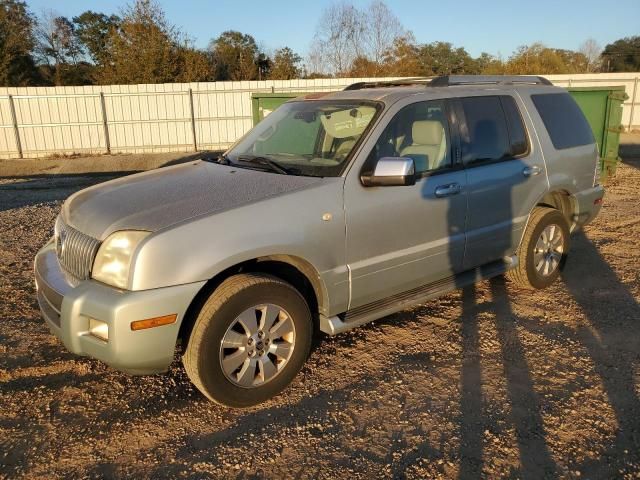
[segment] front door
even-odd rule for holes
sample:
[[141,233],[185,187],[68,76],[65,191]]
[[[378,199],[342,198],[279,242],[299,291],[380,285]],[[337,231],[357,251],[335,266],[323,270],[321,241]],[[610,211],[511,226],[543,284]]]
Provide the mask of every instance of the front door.
[[[380,135],[366,162],[367,168],[374,168],[377,160],[383,157],[409,157],[414,160],[418,178],[414,186],[364,187],[358,180],[345,183],[345,201],[347,244],[347,260],[351,278],[351,309],[452,275],[462,269],[465,240],[464,225],[467,205],[465,172],[456,165],[453,159],[446,101],[436,100],[408,104],[396,114]],[[360,176],[360,172],[352,171],[350,175]]]

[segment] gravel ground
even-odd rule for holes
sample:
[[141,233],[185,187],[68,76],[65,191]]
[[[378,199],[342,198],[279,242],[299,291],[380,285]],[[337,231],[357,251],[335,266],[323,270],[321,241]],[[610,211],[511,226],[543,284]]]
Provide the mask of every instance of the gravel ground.
[[335,338],[325,337],[318,342],[307,364],[290,388],[272,401],[250,410],[230,410],[208,402],[190,384],[177,357],[168,374],[134,378],[117,372],[96,361],[71,355],[50,335],[38,313],[31,269],[33,255],[49,236],[62,200],[74,191],[107,177],[71,177],[3,180],[0,189],[0,478],[188,477],[193,478],[461,478],[489,477],[640,478],[640,160],[622,165],[609,187],[603,211],[595,222],[573,238],[573,249],[561,280],[547,290],[534,293],[518,292],[500,277],[448,295]]

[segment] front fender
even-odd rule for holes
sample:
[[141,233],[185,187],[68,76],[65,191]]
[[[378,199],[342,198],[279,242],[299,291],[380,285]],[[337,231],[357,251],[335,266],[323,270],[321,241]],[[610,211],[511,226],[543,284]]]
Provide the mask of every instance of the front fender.
[[229,268],[247,261],[264,257],[291,257],[312,268],[322,285],[323,295],[332,306],[348,302],[348,276],[345,257],[345,225],[342,201],[343,178],[330,178],[310,188],[271,198],[201,218],[152,234],[140,248],[134,260],[132,290],[143,290],[208,280]]

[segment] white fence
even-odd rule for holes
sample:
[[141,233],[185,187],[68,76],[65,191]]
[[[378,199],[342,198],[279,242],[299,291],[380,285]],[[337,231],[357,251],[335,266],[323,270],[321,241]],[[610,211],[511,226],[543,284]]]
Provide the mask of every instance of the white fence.
[[[197,150],[214,150],[226,148],[252,127],[252,93],[309,92],[340,90],[350,83],[373,79],[327,79],[278,81],[257,81],[67,87],[44,87],[0,88],[0,158],[42,157],[54,154],[67,155],[72,154],[185,152]],[[624,85],[629,98],[623,106],[623,126],[627,128],[640,128],[640,73],[616,74],[552,75],[546,77],[559,86],[603,86]]]

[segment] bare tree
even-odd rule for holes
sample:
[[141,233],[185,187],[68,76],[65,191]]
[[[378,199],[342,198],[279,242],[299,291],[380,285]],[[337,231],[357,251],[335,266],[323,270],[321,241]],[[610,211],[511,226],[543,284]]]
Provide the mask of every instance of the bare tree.
[[366,28],[362,13],[353,4],[343,3],[338,3],[330,6],[326,9],[321,17],[312,45],[311,50],[320,53],[324,63],[330,72],[338,75],[347,72],[355,58],[363,56],[365,48],[364,36]]
[[82,58],[82,49],[75,34],[74,24],[65,17],[61,16],[50,10],[43,12],[39,20],[35,30],[36,43],[36,52],[41,62],[49,66],[53,74],[53,80],[56,85],[62,85],[65,71],[71,66],[76,67]]
[[587,72],[594,72],[599,70],[601,66],[601,56],[602,50],[601,46],[597,43],[595,39],[589,38],[580,46],[579,51],[581,53],[585,56],[586,60],[586,66]]
[[305,76],[312,75],[312,76],[321,75],[326,73],[326,65],[324,61],[322,49],[320,45],[316,42],[313,42],[310,47],[307,54],[306,63],[303,68]]
[[384,2],[376,0],[369,5],[367,13],[364,19],[365,23],[366,41],[368,49],[367,55],[369,60],[377,64],[381,64],[386,54],[393,46],[396,40],[406,35],[407,33],[397,16],[392,12]]
[[360,9],[349,3],[343,2],[330,5],[324,12],[319,23],[310,49],[309,60],[311,71],[344,75],[354,70],[354,61],[358,63],[356,71],[380,71],[386,54],[393,46],[395,41],[407,33],[398,19],[382,0],[374,0],[365,9]]

